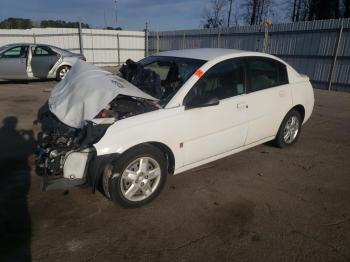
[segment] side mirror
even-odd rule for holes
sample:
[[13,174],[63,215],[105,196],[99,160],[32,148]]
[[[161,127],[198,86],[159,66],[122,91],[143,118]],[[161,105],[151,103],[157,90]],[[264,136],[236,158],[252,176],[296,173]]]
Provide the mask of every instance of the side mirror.
[[191,109],[194,108],[206,107],[210,106],[214,106],[219,104],[219,100],[217,97],[207,96],[203,96],[199,97],[194,97],[186,102],[185,106],[185,110]]

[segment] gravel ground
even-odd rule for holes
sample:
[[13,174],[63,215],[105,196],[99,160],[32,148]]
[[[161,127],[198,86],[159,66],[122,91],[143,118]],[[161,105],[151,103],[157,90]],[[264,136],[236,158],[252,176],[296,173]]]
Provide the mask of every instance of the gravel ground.
[[165,189],[157,199],[147,206],[137,209],[125,209],[110,202],[100,193],[91,194],[90,188],[77,188],[45,192],[40,192],[40,178],[32,171],[35,139],[39,126],[33,125],[38,108],[45,102],[55,82],[49,82],[0,83],[0,160],[1,167],[0,180],[0,261],[205,261],[350,261],[350,94],[315,90],[316,102],[315,109],[311,119],[303,128],[299,142],[291,148],[281,150],[267,145],[262,145],[168,179]]

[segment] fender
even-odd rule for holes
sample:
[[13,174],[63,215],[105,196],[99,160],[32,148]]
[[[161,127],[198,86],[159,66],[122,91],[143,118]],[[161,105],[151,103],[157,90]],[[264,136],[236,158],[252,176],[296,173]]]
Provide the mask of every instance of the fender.
[[183,163],[180,144],[181,142],[182,133],[186,132],[186,128],[179,126],[177,119],[183,110],[183,108],[174,108],[172,109],[161,109],[121,120],[118,121],[108,128],[104,136],[97,143],[93,145],[95,147],[97,156],[101,156],[111,154],[121,154],[133,147],[145,143],[159,143],[163,144],[171,150],[175,159],[175,169],[182,166]]

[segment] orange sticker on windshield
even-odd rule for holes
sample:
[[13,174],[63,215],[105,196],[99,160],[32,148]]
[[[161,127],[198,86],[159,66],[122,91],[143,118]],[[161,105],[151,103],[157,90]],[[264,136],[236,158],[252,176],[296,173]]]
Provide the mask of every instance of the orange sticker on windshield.
[[204,74],[204,73],[201,69],[197,69],[195,73],[194,72],[195,76],[198,76],[196,77],[201,78]]

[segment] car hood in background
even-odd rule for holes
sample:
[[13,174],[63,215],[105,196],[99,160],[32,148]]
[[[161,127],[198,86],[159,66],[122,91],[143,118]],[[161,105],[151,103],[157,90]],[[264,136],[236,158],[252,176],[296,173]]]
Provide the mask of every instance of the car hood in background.
[[123,95],[157,101],[157,99],[145,93],[124,79],[118,76],[112,74],[84,61],[79,60],[75,63],[70,71],[63,80],[56,85],[52,91],[49,100],[49,107],[51,112],[63,123],[71,127],[80,128],[85,125],[87,120],[91,120],[115,98],[119,95]]

